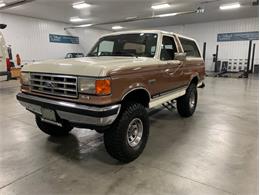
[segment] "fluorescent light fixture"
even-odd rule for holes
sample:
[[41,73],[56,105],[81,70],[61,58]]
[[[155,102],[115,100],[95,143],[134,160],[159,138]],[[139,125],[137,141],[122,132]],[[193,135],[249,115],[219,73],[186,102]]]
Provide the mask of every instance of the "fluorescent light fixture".
[[94,24],[85,24],[77,26],[81,28],[88,27],[89,27],[93,25]]
[[222,10],[227,10],[232,9],[236,9],[241,7],[240,3],[236,2],[238,3],[226,4],[224,4],[219,7],[221,11]]
[[166,4],[152,5],[151,8],[155,10],[158,10],[168,8],[170,7],[170,5],[166,3]]
[[124,28],[121,26],[113,26],[112,29],[115,30],[119,30]]
[[127,17],[126,20],[130,20],[138,18],[137,16],[130,16],[132,17]]
[[5,7],[7,5],[5,3],[0,1],[0,8]]
[[164,14],[156,15],[156,17],[169,17],[178,15],[178,13],[166,13],[168,14]]
[[77,17],[71,17],[70,20],[72,22],[80,22],[84,21],[84,19]]
[[90,7],[91,5],[86,3],[83,1],[81,2],[73,3],[72,6],[73,8],[78,9],[84,9]]

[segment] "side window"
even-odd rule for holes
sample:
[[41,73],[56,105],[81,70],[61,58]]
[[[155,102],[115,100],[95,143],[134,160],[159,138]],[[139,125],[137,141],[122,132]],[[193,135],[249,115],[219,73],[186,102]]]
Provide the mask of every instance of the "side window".
[[182,45],[185,53],[187,53],[187,56],[190,57],[201,57],[199,50],[196,43],[194,41],[182,38],[179,38]]
[[177,51],[176,45],[173,37],[165,36],[163,36],[161,52],[160,59],[164,61],[170,60],[174,60],[174,55]]
[[114,42],[112,41],[102,41],[99,46],[98,51],[98,55],[102,55],[102,53],[107,53],[105,54],[109,53],[112,54],[113,52],[114,46]]

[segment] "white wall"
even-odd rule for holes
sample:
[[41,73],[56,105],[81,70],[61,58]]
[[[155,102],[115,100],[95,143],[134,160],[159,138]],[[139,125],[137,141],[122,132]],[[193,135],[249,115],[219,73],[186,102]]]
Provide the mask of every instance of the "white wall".
[[[108,32],[91,29],[74,31],[76,30],[65,31],[64,28],[70,25],[68,24],[62,23],[32,18],[0,13],[0,22],[8,25],[6,29],[0,31],[3,33],[6,40],[6,44],[12,46],[13,56],[14,58],[17,53],[19,53],[21,57],[23,62],[30,62],[34,60],[40,60],[51,59],[64,58],[66,53],[71,52],[82,52],[86,54],[90,48],[98,38],[102,34]],[[49,43],[49,34],[71,35],[80,36],[80,44],[78,45],[71,44],[53,43]]]
[[[219,45],[219,60],[238,59],[247,59],[249,42],[248,41],[228,42],[217,42],[217,34],[220,33],[239,32],[258,31],[259,27],[259,18],[249,18],[245,19],[233,20],[224,21],[220,21],[205,23],[193,24],[174,26],[168,26],[157,28],[159,29],[179,33],[197,39],[202,51],[204,41],[207,43],[206,66],[206,70],[213,70],[212,61],[212,56],[216,51],[216,45]],[[256,48],[255,63],[259,64],[259,55],[258,57],[259,49],[259,41],[255,41],[252,43],[256,43]]]

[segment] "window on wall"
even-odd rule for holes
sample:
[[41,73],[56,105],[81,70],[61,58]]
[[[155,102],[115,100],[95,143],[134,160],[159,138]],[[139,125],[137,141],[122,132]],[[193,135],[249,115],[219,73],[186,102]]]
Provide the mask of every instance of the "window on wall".
[[184,51],[187,55],[189,57],[201,57],[199,50],[196,43],[194,41],[183,38],[179,38],[180,41],[183,47]]
[[170,60],[174,60],[174,55],[177,51],[176,45],[173,37],[165,36],[163,36],[162,46],[161,50],[161,54],[160,59],[164,61]]

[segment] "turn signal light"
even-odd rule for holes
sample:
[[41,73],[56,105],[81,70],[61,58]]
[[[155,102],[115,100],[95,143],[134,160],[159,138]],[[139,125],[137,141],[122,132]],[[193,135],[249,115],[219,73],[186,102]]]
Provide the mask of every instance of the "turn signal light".
[[96,94],[99,95],[110,95],[111,93],[111,80],[106,79],[104,80],[96,80]]

